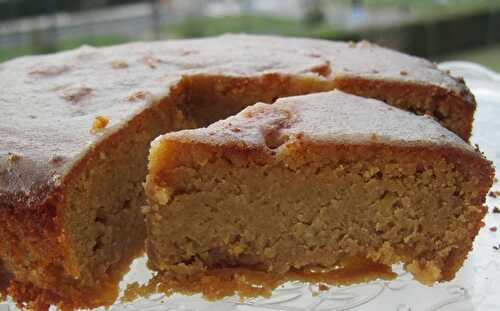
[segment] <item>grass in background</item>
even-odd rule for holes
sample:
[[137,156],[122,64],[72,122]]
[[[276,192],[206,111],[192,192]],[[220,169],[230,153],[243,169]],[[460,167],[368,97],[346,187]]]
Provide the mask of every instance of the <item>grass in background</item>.
[[267,33],[283,34],[298,31],[303,25],[298,21],[275,17],[254,16],[248,15],[240,16],[188,18],[179,24],[169,25],[163,28],[165,33],[170,37],[180,38],[187,37],[195,37],[212,36],[228,32]]
[[454,53],[442,56],[437,58],[437,61],[468,61],[477,63],[496,71],[500,73],[500,44],[489,46]]
[[26,46],[28,47],[11,48],[5,49],[1,49],[0,52],[0,62],[2,62],[19,56],[35,54],[37,53],[36,49],[31,46]]
[[131,39],[121,36],[106,35],[108,36],[100,36],[74,39],[70,40],[66,40],[59,43],[58,48],[60,50],[64,50],[71,49],[79,47],[83,45],[89,45],[98,47],[99,46],[105,46],[118,44],[127,42]]
[[[83,45],[100,46],[105,46],[109,45],[118,44],[130,41],[128,38],[119,36],[107,35],[108,36],[86,37],[76,39],[66,40],[61,41],[57,44],[56,49],[58,51],[66,50],[75,48],[79,47]],[[0,62],[24,55],[39,54],[43,54],[49,52],[45,50],[41,47],[29,46],[24,47],[13,48],[3,49],[0,50]]]
[[323,23],[313,24],[308,25],[299,20],[269,16],[242,15],[240,16],[213,17],[189,18],[179,24],[164,26],[163,31],[167,37],[174,38],[199,37],[219,35],[228,32],[237,33],[241,32],[259,34],[270,34],[290,36],[319,37],[327,32],[329,36],[334,36],[337,32],[330,26]]
[[[468,14],[477,11],[481,11],[490,8],[496,8],[500,7],[500,0],[431,0],[364,0],[363,3],[367,8],[373,8],[396,7],[409,9],[418,19],[437,19],[453,15]],[[343,0],[339,0],[343,3],[349,4],[351,1]]]

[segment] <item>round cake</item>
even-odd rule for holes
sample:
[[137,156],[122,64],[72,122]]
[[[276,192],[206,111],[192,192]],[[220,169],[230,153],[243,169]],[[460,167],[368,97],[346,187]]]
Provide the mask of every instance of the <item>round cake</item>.
[[143,253],[146,230],[140,207],[147,203],[142,184],[147,174],[147,157],[151,141],[158,135],[177,130],[202,127],[232,115],[257,102],[272,103],[279,98],[338,89],[351,94],[380,100],[390,105],[421,115],[429,115],[466,142],[470,136],[476,102],[462,80],[440,70],[432,62],[393,51],[367,42],[347,43],[307,39],[244,35],[226,35],[214,38],[128,44],[104,48],[82,47],[75,50],[49,55],[24,57],[0,64],[0,78],[2,82],[0,128],[0,294],[11,297],[21,305],[43,311],[53,304],[67,310],[113,304],[118,294],[118,282],[127,270],[132,259]]

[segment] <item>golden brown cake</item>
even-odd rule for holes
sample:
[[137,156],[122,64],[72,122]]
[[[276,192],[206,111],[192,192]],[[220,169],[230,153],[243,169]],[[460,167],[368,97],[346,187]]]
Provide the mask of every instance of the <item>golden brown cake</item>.
[[42,311],[52,304],[68,309],[112,304],[117,294],[117,283],[133,258],[143,251],[145,228],[139,207],[146,203],[142,185],[147,172],[147,156],[151,140],[160,134],[175,130],[203,126],[236,113],[245,107],[260,101],[270,103],[280,97],[336,89],[378,99],[419,114],[430,114],[465,140],[470,137],[475,101],[463,82],[438,69],[432,63],[364,42],[357,44],[304,39],[241,35],[226,35],[217,38],[129,44],[105,48],[86,47],[53,55],[25,57],[0,64],[1,93],[0,140],[0,272],[0,293],[15,299],[20,304]]
[[430,117],[418,116],[375,100],[333,91],[279,99],[273,105],[260,103],[245,109],[238,114],[204,128],[169,133],[155,140],[151,149],[146,190],[150,205],[147,209],[147,242],[148,266],[158,272],[151,288],[169,293],[179,291],[188,293],[201,292],[209,298],[218,298],[236,293],[245,296],[268,293],[280,283],[291,279],[308,280],[339,284],[363,281],[378,277],[391,278],[390,265],[402,262],[415,279],[426,285],[451,280],[464,261],[481,226],[486,209],[482,204],[493,181],[494,172],[490,162],[455,134],[442,127]]

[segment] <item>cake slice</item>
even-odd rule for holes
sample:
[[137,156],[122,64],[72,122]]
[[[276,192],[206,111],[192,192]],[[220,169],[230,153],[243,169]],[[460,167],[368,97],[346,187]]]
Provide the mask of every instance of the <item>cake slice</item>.
[[169,133],[155,140],[151,148],[146,190],[150,205],[147,209],[147,250],[149,267],[159,273],[151,283],[161,291],[202,292],[209,298],[219,298],[237,292],[241,295],[269,294],[271,289],[284,281],[294,279],[343,284],[381,277],[392,278],[390,266],[400,262],[420,282],[427,285],[452,279],[465,260],[476,235],[483,224],[485,194],[491,186],[494,172],[490,162],[456,135],[429,117],[415,115],[375,100],[334,91],[280,99],[273,105],[258,103],[233,116],[204,128]]

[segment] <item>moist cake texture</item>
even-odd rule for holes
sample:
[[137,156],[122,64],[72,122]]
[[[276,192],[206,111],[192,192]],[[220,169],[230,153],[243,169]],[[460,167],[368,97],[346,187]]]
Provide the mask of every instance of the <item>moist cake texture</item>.
[[1,93],[0,138],[0,276],[0,295],[11,297],[22,306],[45,311],[52,303],[66,310],[112,304],[118,294],[117,282],[126,271],[131,260],[143,251],[145,228],[139,207],[146,203],[142,187],[147,171],[147,156],[151,140],[164,132],[203,126],[234,114],[259,101],[271,103],[280,97],[318,92],[338,88],[354,94],[381,99],[392,105],[420,114],[430,114],[465,140],[469,139],[475,105],[474,99],[463,82],[438,69],[430,62],[363,42],[356,44],[315,40],[242,35],[228,35],[215,38],[129,44],[105,48],[86,47],[52,55],[25,57],[0,64]]
[[427,285],[452,279],[470,251],[486,210],[483,204],[494,175],[491,163],[458,136],[442,127],[430,117],[418,116],[374,100],[333,91],[324,93],[278,99],[273,105],[258,103],[233,116],[204,128],[169,133],[155,140],[151,150],[146,190],[150,203],[147,213],[147,242],[148,266],[158,272],[150,289],[163,291],[202,292],[209,298],[217,298],[237,292],[244,295],[258,294],[267,293],[285,280],[315,278],[338,285],[378,277],[391,277],[390,265],[402,262],[415,279]]

